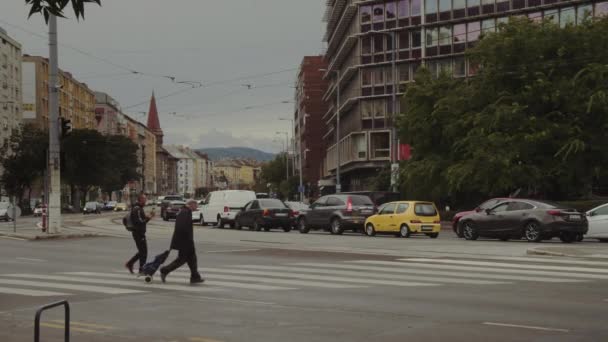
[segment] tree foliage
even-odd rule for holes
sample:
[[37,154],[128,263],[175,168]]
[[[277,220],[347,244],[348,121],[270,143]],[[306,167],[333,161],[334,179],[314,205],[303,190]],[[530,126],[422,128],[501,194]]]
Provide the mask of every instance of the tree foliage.
[[95,3],[101,6],[101,0],[25,0],[26,5],[31,5],[29,16],[40,13],[44,16],[46,22],[48,22],[50,15],[54,15],[58,17],[64,17],[64,10],[70,3],[77,19],[84,19],[85,4],[90,3]]
[[406,111],[399,119],[401,141],[413,144],[414,158],[404,165],[401,177],[407,195],[436,200],[448,196],[461,203],[473,202],[487,196],[506,195],[520,189],[527,195],[557,199],[572,198],[589,195],[593,185],[599,186],[608,164],[608,146],[605,135],[608,130],[608,18],[561,28],[550,22],[535,23],[525,19],[517,19],[501,26],[499,32],[483,37],[477,46],[467,52],[467,57],[481,67],[478,75],[465,81],[442,75],[436,78],[423,68],[416,76],[415,83],[408,88],[404,99]]
[[268,185],[270,185],[270,191],[276,191],[282,198],[286,199],[295,197],[297,193],[299,182],[299,177],[290,177],[287,180],[287,164],[286,155],[283,153],[276,156],[275,159],[263,165],[258,183],[255,188],[257,192],[265,192],[269,191]]

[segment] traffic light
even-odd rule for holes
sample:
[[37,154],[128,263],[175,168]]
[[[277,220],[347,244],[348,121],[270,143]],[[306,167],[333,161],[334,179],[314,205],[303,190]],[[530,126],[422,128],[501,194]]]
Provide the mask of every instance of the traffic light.
[[71,133],[72,129],[72,125],[71,120],[61,118],[61,136],[64,137],[68,136]]

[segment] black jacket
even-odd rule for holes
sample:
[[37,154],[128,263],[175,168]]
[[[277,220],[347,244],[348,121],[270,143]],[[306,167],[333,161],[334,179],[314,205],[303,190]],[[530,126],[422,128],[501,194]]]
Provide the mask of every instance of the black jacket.
[[147,228],[147,224],[149,220],[146,216],[143,208],[138,204],[137,204],[132,208],[131,213],[131,219],[134,227],[134,231],[142,233],[145,233]]
[[184,207],[179,213],[176,218],[175,228],[170,247],[183,253],[193,253],[195,250],[194,246],[192,212],[188,207]]

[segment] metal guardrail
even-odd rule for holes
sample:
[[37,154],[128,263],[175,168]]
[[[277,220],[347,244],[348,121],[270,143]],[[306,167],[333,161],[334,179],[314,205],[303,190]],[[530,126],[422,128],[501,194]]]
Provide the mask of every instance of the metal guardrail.
[[42,313],[47,310],[60,306],[64,306],[65,335],[64,340],[65,342],[69,342],[70,338],[70,307],[68,301],[64,300],[56,303],[49,304],[38,309],[36,313],[35,320],[34,342],[40,342],[40,321]]

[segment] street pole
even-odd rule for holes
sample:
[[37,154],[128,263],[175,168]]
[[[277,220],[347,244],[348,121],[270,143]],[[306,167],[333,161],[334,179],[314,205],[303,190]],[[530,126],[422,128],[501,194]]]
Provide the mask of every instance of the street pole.
[[48,228],[50,233],[57,234],[60,232],[61,222],[61,194],[60,171],[60,155],[59,132],[59,97],[58,99],[59,85],[57,24],[57,17],[54,15],[50,15],[49,22],[49,46],[50,50],[49,57],[49,151],[49,161],[48,166],[50,182],[48,204],[49,225]]
[[341,73],[339,69],[336,70],[337,78],[337,109],[336,140],[337,157],[336,180],[336,193],[341,193],[342,189],[341,184],[341,173],[340,175],[341,168],[340,145],[340,107],[341,95],[340,91]]
[[[392,62],[393,84],[393,92],[392,96],[393,106],[393,118],[391,134],[392,140],[392,159],[391,172],[397,173],[399,170],[399,150],[396,124],[397,126],[397,97],[398,87],[399,83],[397,79],[398,77],[396,65],[397,53],[397,45],[396,32],[391,30],[391,36],[393,41],[392,46]],[[397,176],[394,174],[392,174],[391,181],[391,191],[396,192],[397,190]]]

